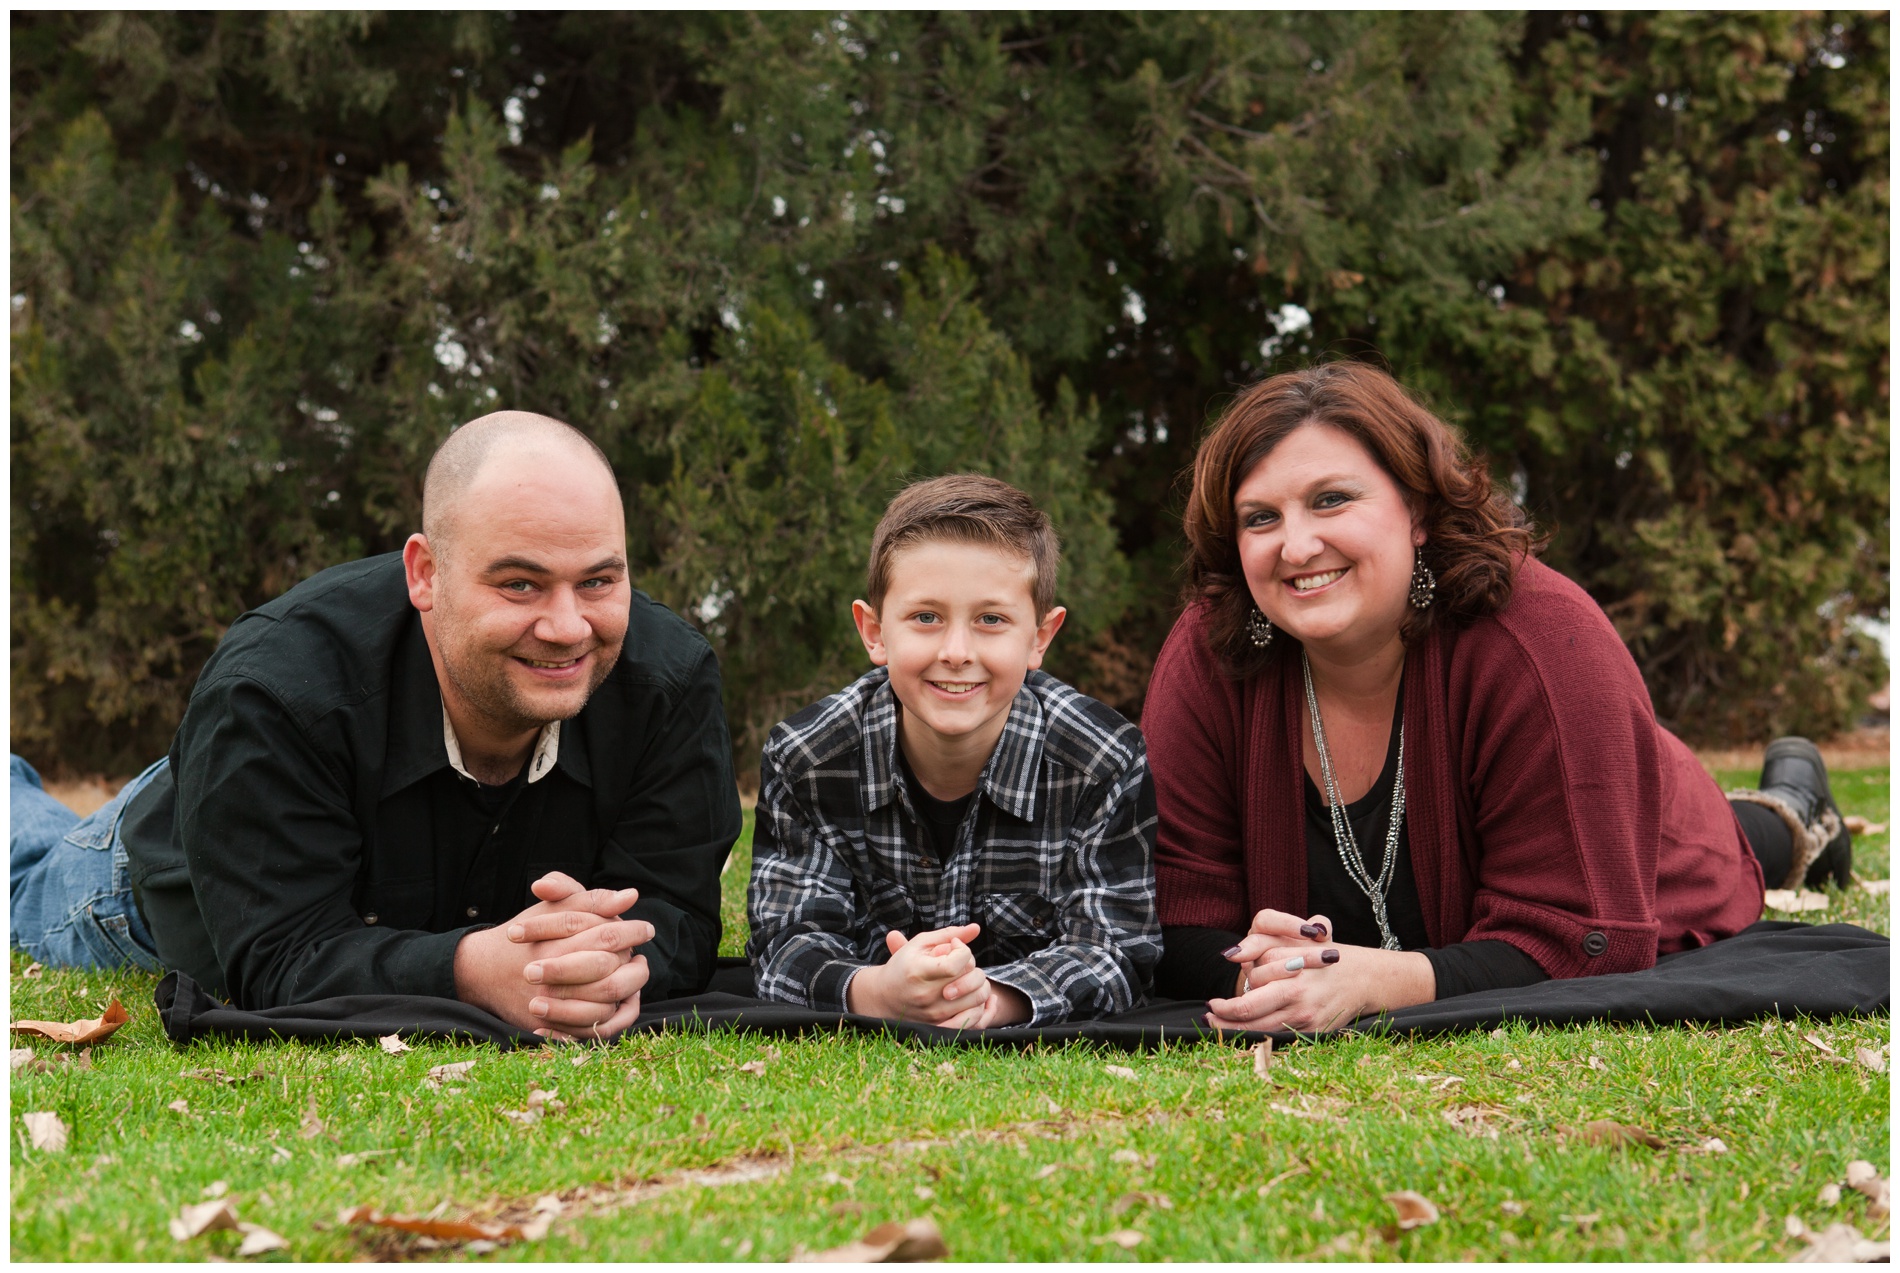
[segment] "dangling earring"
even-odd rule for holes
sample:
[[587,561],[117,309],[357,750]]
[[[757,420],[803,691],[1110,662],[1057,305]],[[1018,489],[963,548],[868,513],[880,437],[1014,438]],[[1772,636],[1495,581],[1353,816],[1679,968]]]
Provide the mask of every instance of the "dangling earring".
[[1258,649],[1265,649],[1270,645],[1275,631],[1270,621],[1256,605],[1247,622],[1247,634],[1253,646]]
[[1436,588],[1436,578],[1422,560],[1422,555],[1415,550],[1415,561],[1411,579],[1409,599],[1412,606],[1421,610],[1429,607],[1434,600]]

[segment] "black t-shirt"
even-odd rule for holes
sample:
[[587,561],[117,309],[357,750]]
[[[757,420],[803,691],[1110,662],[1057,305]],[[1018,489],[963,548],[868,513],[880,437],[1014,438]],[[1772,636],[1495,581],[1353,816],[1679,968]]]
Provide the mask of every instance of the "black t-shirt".
[[976,789],[954,800],[939,800],[929,793],[915,775],[900,745],[896,750],[905,785],[925,838],[924,848],[940,869],[955,850],[958,831],[977,794]]
[[[1540,965],[1515,946],[1500,940],[1462,942],[1435,949],[1430,945],[1409,853],[1406,825],[1402,822],[1395,847],[1397,858],[1386,899],[1388,922],[1403,948],[1424,954],[1434,967],[1437,999],[1481,990],[1533,984],[1549,978]],[[1332,922],[1334,942],[1378,948],[1382,942],[1371,900],[1350,876],[1337,846],[1331,814],[1319,789],[1309,776],[1304,779],[1308,914],[1325,914]],[[1239,941],[1243,934],[1212,928],[1172,927],[1164,929],[1164,955],[1156,974],[1156,994],[1168,998],[1225,998],[1233,995],[1239,968],[1219,953]],[[1344,809],[1368,875],[1376,881],[1382,865],[1397,774],[1403,697],[1401,693],[1383,771],[1369,791]]]

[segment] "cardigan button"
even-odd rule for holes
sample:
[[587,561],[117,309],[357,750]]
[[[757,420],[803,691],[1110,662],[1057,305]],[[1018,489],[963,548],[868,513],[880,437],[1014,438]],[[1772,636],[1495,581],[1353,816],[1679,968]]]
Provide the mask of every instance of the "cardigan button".
[[1592,958],[1600,956],[1607,950],[1609,944],[1605,935],[1599,931],[1592,931],[1585,936],[1582,941],[1582,948],[1586,955]]
[[363,920],[366,925],[374,925],[378,923],[379,916],[375,912],[371,912],[364,915]]

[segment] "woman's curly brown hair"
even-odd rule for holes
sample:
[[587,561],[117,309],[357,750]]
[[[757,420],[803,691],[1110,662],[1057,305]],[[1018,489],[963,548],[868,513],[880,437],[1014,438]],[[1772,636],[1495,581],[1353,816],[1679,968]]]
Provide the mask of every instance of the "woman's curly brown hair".
[[1544,547],[1520,508],[1494,487],[1485,463],[1473,457],[1457,434],[1386,373],[1365,363],[1340,362],[1274,376],[1246,390],[1227,410],[1197,451],[1184,526],[1189,542],[1187,600],[1206,603],[1209,647],[1236,677],[1250,677],[1297,642],[1283,636],[1263,651],[1252,644],[1246,631],[1255,603],[1242,573],[1234,501],[1239,485],[1283,439],[1304,424],[1326,424],[1359,440],[1408,496],[1428,537],[1419,554],[1438,580],[1435,601],[1427,610],[1408,610],[1400,635],[1409,647],[1435,625],[1458,624],[1499,611],[1508,601],[1522,559]]

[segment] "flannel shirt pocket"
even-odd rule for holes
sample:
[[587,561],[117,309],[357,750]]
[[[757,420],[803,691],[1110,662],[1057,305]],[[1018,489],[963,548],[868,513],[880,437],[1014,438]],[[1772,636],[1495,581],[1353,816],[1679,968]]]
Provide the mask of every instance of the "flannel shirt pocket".
[[870,882],[866,907],[870,922],[870,928],[881,946],[883,932],[894,929],[903,932],[907,938],[916,936],[917,910],[913,895],[906,886],[888,879],[877,879]]
[[1039,948],[1054,937],[1057,907],[1049,898],[1037,892],[991,892],[978,894],[973,900],[976,921],[982,925],[985,934],[1033,949]]

